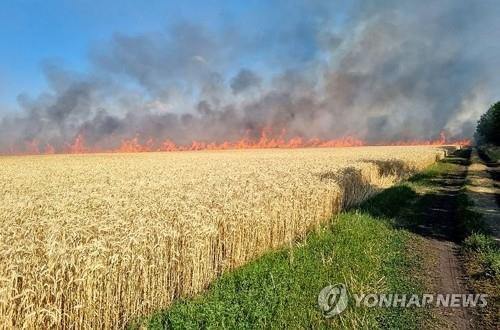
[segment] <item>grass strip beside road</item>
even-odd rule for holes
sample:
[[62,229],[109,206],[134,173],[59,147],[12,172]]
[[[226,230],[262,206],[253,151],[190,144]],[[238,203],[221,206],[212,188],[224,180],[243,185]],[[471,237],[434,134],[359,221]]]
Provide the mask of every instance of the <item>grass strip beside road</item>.
[[465,194],[462,193],[460,207],[460,222],[464,239],[462,246],[462,251],[464,258],[464,266],[468,281],[469,286],[474,292],[488,294],[488,306],[478,311],[477,323],[484,329],[496,329],[500,323],[500,245],[491,234],[488,226],[481,221],[481,215],[470,210],[472,204]]
[[500,146],[482,146],[477,149],[479,153],[486,162],[494,163],[495,162],[499,162],[500,160]]

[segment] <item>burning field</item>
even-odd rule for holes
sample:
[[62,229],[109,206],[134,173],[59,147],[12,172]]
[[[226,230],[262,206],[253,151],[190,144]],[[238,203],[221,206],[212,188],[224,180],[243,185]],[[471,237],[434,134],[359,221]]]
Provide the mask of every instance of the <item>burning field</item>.
[[[360,1],[299,0],[295,1],[58,1],[12,1],[0,7],[0,82],[0,329],[122,329],[153,315],[155,311],[172,309],[186,298],[200,299],[210,285],[257,262],[259,257],[307,243],[305,238],[342,223],[344,213],[358,214],[358,209],[341,212],[432,164],[453,149],[472,144],[478,118],[498,98],[500,49],[498,41],[500,1]],[[379,215],[370,216],[369,225],[346,227],[346,235],[338,237],[347,252],[357,245],[359,252],[342,259],[357,261],[374,250],[364,237],[371,237],[379,248],[367,261],[342,264],[356,276],[367,270],[366,283],[379,284],[391,275],[398,284],[413,256],[405,251],[412,241],[395,228],[379,231]],[[311,314],[297,303],[295,310],[275,310],[273,306],[247,308],[256,314],[266,309],[270,312],[262,324],[284,315],[305,320]],[[365,323],[367,313],[361,308],[349,324],[356,328],[375,328],[376,321]],[[222,312],[235,316],[234,328],[258,328],[259,323],[241,321],[231,305]],[[393,328],[405,327],[416,319],[398,317],[387,310]],[[324,323],[297,322],[287,328],[313,328]],[[298,279],[289,287],[314,287]],[[455,202],[446,203],[448,214],[455,216]],[[396,263],[388,259],[392,248],[401,258]],[[318,261],[331,271],[330,265],[322,253]],[[318,297],[316,291],[305,303],[311,307]],[[361,233],[352,245],[343,239]],[[311,279],[317,265],[302,278]],[[259,296],[276,298],[272,290]],[[376,259],[380,272],[372,272]],[[340,255],[333,246],[327,253]],[[385,262],[393,267],[385,273]],[[184,321],[178,328],[190,327]]]
[[280,247],[302,237],[309,231],[331,220],[333,215],[352,204],[432,163],[445,154],[444,148],[435,146],[378,147],[246,150],[120,154],[52,155],[0,158],[0,328],[118,328],[135,318],[168,306],[176,297],[192,295],[202,290],[221,273],[247,263],[270,249]]

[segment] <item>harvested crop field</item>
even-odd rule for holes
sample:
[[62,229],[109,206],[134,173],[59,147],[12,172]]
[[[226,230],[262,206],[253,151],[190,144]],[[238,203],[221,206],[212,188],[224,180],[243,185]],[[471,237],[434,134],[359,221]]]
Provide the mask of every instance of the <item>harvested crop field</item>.
[[222,272],[239,266],[261,255],[267,250],[279,247],[304,236],[308,231],[328,221],[343,208],[361,201],[379,189],[391,185],[430,164],[445,154],[444,148],[428,146],[408,147],[377,147],[249,150],[155,153],[0,157],[0,328],[120,328],[134,318],[168,306],[175,298],[200,292]]

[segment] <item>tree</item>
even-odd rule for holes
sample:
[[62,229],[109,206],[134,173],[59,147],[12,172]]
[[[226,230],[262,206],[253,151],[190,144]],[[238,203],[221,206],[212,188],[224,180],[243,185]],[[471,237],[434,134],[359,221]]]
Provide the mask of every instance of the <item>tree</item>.
[[490,107],[486,113],[482,115],[478,123],[475,134],[475,139],[478,144],[491,144],[500,145],[500,101]]

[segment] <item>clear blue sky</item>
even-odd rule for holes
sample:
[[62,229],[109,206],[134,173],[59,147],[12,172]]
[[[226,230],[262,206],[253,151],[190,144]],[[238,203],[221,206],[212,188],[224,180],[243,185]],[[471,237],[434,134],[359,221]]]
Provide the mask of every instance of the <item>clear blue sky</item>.
[[[77,71],[84,71],[89,64],[88,54],[93,45],[106,42],[115,33],[130,35],[162,30],[179,21],[188,21],[215,29],[223,25],[233,24],[247,33],[255,33],[260,30],[273,32],[275,26],[279,30],[283,21],[289,22],[289,16],[295,15],[300,19],[302,1],[297,1],[297,6],[280,6],[280,1],[216,1],[212,0],[198,1],[118,0],[91,1],[87,0],[0,0],[0,112],[16,109],[16,98],[19,93],[25,92],[35,96],[46,88],[41,65],[44,60],[51,60]],[[307,40],[308,36],[305,33],[303,41],[297,36],[303,47],[303,54],[294,54],[297,58],[306,57],[314,52],[314,45]],[[289,12],[282,12],[285,7],[294,9]]]

